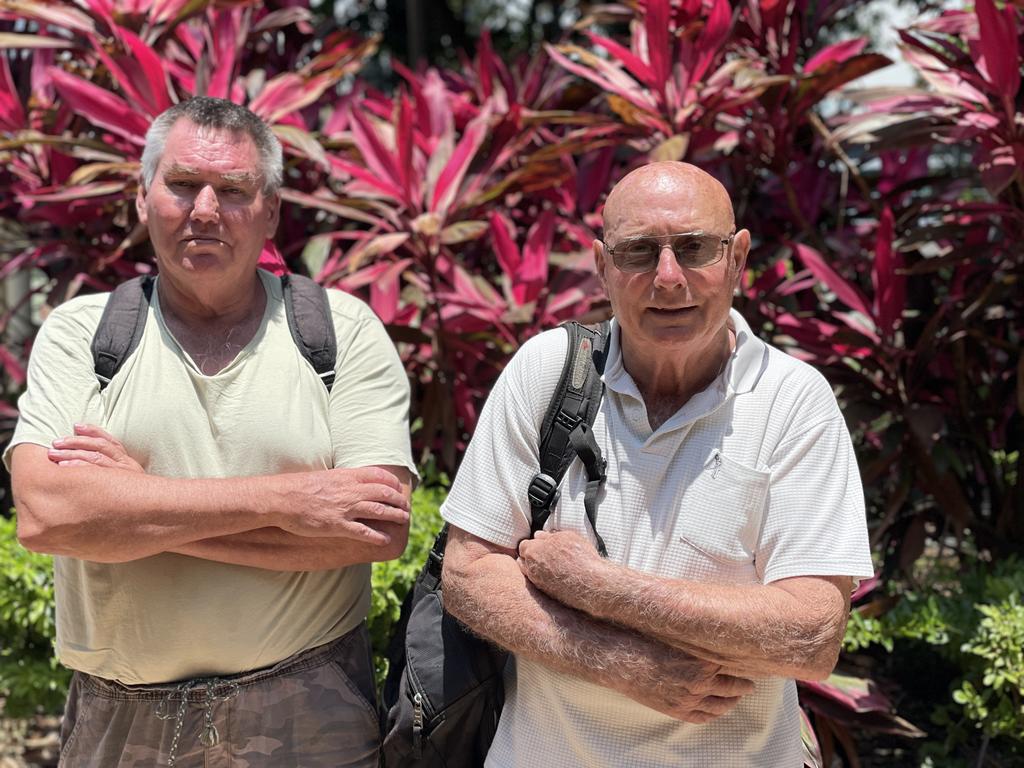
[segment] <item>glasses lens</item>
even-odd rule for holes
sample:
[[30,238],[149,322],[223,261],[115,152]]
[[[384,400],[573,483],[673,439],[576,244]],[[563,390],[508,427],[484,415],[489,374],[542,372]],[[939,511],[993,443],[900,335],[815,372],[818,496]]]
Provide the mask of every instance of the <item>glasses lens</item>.
[[673,242],[672,247],[678,263],[683,267],[698,268],[712,264],[718,259],[720,240],[716,235],[685,235],[676,238]]
[[654,239],[648,238],[639,238],[626,241],[615,247],[613,256],[615,264],[619,269],[625,272],[645,272],[654,269],[657,265],[661,245]]

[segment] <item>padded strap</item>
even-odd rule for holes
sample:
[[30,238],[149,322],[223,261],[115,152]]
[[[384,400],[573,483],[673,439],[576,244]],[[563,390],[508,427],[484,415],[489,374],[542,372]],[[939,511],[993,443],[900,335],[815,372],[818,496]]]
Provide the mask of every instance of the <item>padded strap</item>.
[[333,319],[326,290],[309,278],[300,275],[286,274],[280,278],[289,328],[295,343],[303,357],[310,362],[330,394],[336,375],[335,369],[337,348]]
[[569,335],[568,351],[561,376],[543,420],[539,450],[540,472],[532,479],[528,492],[531,508],[531,536],[543,528],[559,498],[559,484],[572,461],[579,454],[587,470],[588,486],[584,499],[585,507],[601,553],[606,554],[605,546],[596,529],[597,496],[604,481],[604,462],[591,430],[603,396],[604,385],[600,377],[603,371],[609,326],[607,322],[595,329],[570,321],[563,326]]
[[107,386],[139,344],[144,330],[155,277],[147,275],[134,278],[121,284],[112,290],[92,340],[91,348],[95,371],[101,391]]

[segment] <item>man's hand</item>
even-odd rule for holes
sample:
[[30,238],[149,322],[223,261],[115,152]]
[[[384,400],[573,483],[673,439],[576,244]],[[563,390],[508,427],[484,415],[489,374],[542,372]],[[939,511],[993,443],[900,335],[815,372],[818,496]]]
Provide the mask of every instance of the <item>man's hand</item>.
[[75,424],[74,435],[54,440],[47,454],[49,460],[61,466],[91,466],[115,468],[136,472],[144,472],[143,467],[129,455],[121,442],[99,427],[86,424]]
[[586,612],[585,600],[587,592],[587,584],[594,584],[594,574],[608,564],[585,537],[574,531],[560,531],[554,532],[538,531],[533,538],[520,542],[518,562],[521,570],[534,586],[546,594],[562,603]]
[[[628,666],[630,659],[643,660],[637,675],[630,677],[628,684],[614,686],[622,693],[637,702],[676,720],[691,723],[706,723],[732,710],[744,696],[754,691],[754,683],[750,680],[721,673],[720,666],[696,658],[684,652],[659,643],[639,640],[643,647],[625,657]],[[652,669],[658,671],[656,676],[649,676]]]
[[289,476],[289,486],[285,492],[287,513],[281,515],[279,527],[296,535],[315,537],[342,537],[372,545],[385,546],[391,541],[389,535],[372,527],[380,523],[392,523],[403,525],[408,524],[410,504],[395,473],[376,467],[366,467],[351,469],[336,469],[299,473]]

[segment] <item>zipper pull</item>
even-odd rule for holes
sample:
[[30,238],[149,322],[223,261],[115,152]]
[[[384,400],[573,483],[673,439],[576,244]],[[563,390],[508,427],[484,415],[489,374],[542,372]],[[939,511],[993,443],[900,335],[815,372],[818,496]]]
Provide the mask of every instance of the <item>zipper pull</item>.
[[423,703],[422,693],[416,692],[413,697],[413,751],[415,759],[420,759],[422,755]]
[[716,451],[713,460],[712,479],[717,479],[717,477],[722,461],[720,453]]

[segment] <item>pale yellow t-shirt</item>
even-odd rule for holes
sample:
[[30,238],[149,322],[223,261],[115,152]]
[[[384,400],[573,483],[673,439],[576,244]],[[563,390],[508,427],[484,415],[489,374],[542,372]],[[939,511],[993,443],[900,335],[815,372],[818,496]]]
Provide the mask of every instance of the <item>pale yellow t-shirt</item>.
[[[19,401],[20,419],[3,459],[8,465],[12,447],[23,442],[48,446],[54,438],[72,434],[75,422],[97,423],[118,438],[148,473],[171,477],[232,477],[379,464],[407,466],[413,472],[408,433],[409,384],[404,369],[381,323],[363,302],[339,291],[328,291],[338,342],[336,382],[330,395],[290,336],[278,279],[260,271],[268,297],[266,311],[255,337],[224,370],[205,376],[172,337],[162,319],[155,291],[141,344],[106,389],[100,393],[89,348],[108,296],[76,297],[53,310],[40,331],[30,358],[27,390]],[[67,667],[128,684],[153,683],[240,672],[269,666],[297,652],[331,641],[362,623],[369,609],[369,564],[322,572],[277,572],[166,553],[126,563],[102,564],[65,557],[55,557],[58,655]]]

